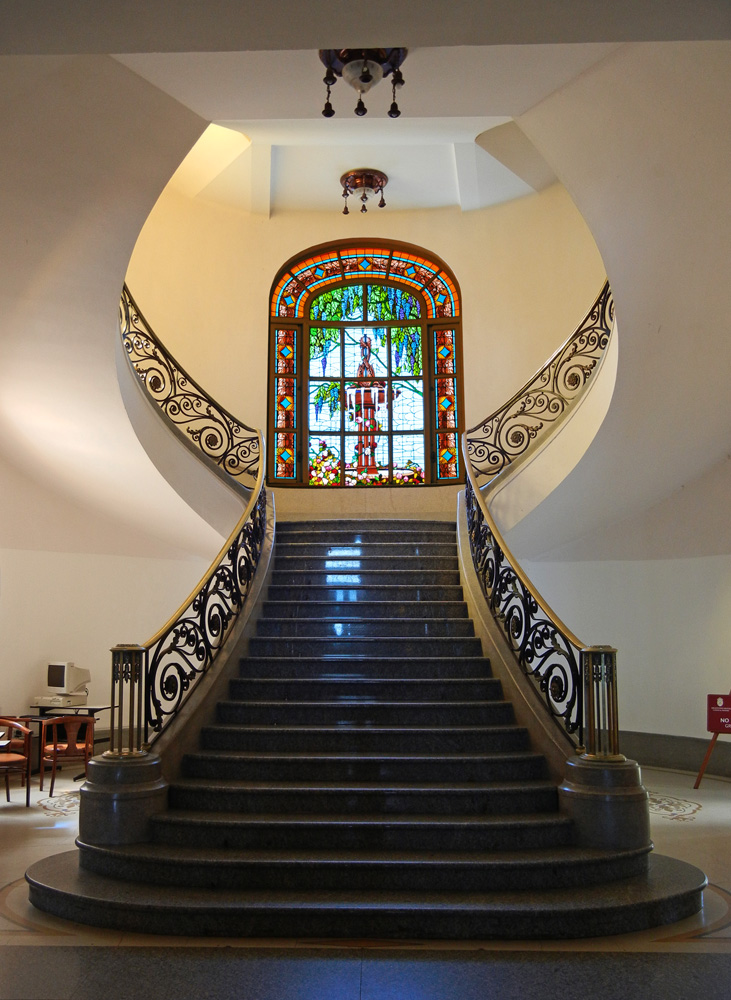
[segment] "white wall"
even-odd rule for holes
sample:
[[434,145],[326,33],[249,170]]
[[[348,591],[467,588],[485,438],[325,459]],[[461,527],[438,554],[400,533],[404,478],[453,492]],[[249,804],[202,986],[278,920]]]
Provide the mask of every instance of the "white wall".
[[671,735],[706,738],[706,694],[728,692],[731,684],[728,666],[728,650],[731,637],[731,556],[721,555],[686,559],[562,562],[523,562],[523,566],[554,609],[587,644],[610,644],[618,648],[618,683],[620,724],[623,729],[640,732],[658,732]]
[[179,606],[208,566],[207,560],[196,558],[173,560],[84,553],[21,550],[0,548],[0,634],[4,637],[0,649],[0,711],[16,714],[26,712],[33,697],[45,691],[45,665],[52,660],[70,660],[91,672],[88,704],[109,704],[111,647],[118,643],[145,643]]

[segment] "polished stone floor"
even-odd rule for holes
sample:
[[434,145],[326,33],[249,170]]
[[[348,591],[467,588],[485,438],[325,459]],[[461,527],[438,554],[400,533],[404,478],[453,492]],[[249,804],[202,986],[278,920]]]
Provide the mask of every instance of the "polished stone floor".
[[30,862],[72,847],[78,823],[78,784],[61,776],[52,800],[34,784],[31,809],[26,809],[20,788],[13,788],[9,805],[0,795],[0,1000],[125,1000],[138,997],[215,1000],[437,1000],[525,1000],[596,996],[604,1000],[629,1000],[648,997],[667,1000],[713,1000],[731,997],[731,781],[706,776],[699,790],[693,790],[694,775],[644,768],[643,777],[651,796],[652,835],[657,851],[689,862],[705,870],[709,881],[701,914],[680,923],[637,934],[576,941],[500,942],[277,941],[229,939],[163,938],[87,928],[46,916],[29,905],[23,874]]

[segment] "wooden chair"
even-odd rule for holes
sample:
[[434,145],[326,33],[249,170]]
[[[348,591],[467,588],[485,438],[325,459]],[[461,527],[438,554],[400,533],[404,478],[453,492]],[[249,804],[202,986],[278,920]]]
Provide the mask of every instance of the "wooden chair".
[[89,759],[93,756],[95,718],[91,716],[71,715],[43,719],[41,733],[40,764],[40,781],[39,788],[43,791],[44,774],[46,766],[52,766],[51,782],[49,795],[53,797],[53,792],[57,767],[75,761],[84,760],[85,774]]
[[19,773],[26,788],[26,807],[30,806],[31,745],[32,735],[31,730],[15,718],[0,718],[0,731],[4,731],[3,742],[7,741],[6,745],[0,747],[0,772],[4,772],[7,802],[10,802],[9,778],[11,773]]

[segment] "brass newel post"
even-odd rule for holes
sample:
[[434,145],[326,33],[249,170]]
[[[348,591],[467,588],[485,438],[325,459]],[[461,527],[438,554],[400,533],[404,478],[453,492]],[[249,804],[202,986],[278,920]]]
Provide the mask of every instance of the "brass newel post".
[[144,682],[145,678],[144,663],[146,651],[145,647],[131,644],[122,644],[112,647],[111,727],[109,749],[103,756],[116,757],[125,757],[147,753],[143,747],[144,727]]
[[585,730],[587,750],[584,756],[594,758],[625,760],[619,751],[619,738],[617,697],[616,658],[617,650],[609,646],[593,646],[582,649],[581,658],[584,692]]

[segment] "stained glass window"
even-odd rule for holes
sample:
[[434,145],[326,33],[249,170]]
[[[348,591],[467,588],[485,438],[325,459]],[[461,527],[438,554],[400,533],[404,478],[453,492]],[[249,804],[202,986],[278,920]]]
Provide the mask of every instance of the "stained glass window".
[[458,444],[461,427],[458,285],[446,266],[427,252],[400,244],[349,242],[301,255],[281,270],[272,287],[272,432],[275,445],[269,473],[270,483],[330,487],[416,486],[460,481]]

